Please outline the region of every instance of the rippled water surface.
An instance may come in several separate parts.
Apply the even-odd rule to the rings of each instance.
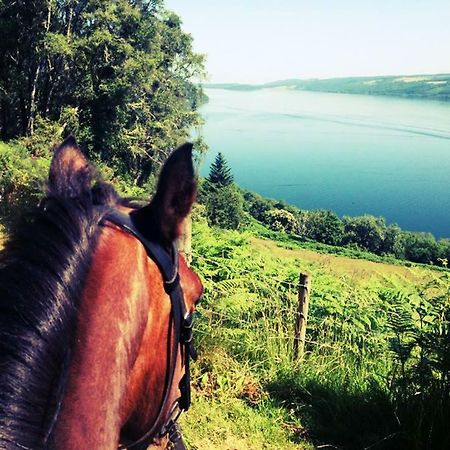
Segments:
[[[210,100],[201,110],[206,122],[202,132],[210,149],[202,168],[202,174],[207,175],[211,161],[220,150],[231,165],[237,182],[242,186],[268,197],[281,199],[305,209],[331,209],[341,215],[360,215],[365,213],[384,216],[390,224],[395,222],[407,230],[430,231],[438,237],[450,237],[450,103],[395,98],[295,91],[284,89],[274,89],[246,92],[209,89],[206,92]]]

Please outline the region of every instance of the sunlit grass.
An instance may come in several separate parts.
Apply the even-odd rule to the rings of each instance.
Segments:
[[[196,332],[201,356],[194,368],[193,376],[196,395],[193,408],[184,420],[192,449],[309,448],[313,445],[328,448],[360,449],[372,446],[379,449],[407,449],[411,442],[403,439],[392,401],[391,383],[395,363],[389,345],[392,334],[389,324],[390,306],[399,291],[406,302],[421,300],[417,292],[430,282],[437,285],[425,295],[443,291],[446,281],[440,281],[443,272],[421,267],[409,267],[325,254],[302,248],[287,249],[275,242],[254,237],[251,233],[210,229],[203,221],[194,224],[194,267],[201,275],[206,289],[204,302],[200,305]],[[305,357],[302,361],[294,360],[292,348],[299,272],[309,272],[313,281]]]
[[[278,450],[283,449],[288,450],[313,449],[312,445],[305,443],[296,443],[289,440],[289,434],[301,431],[301,427],[294,423],[289,423],[289,419],[284,409],[269,402],[253,407],[248,405],[244,400],[231,397],[207,397],[203,395],[194,395],[192,408],[182,421],[183,434],[191,449],[200,450]]]

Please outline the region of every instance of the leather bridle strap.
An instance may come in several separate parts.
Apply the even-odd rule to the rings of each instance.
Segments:
[[[178,270],[178,253],[174,243],[170,254],[160,243],[148,239],[137,230],[129,215],[113,209],[105,215],[102,222],[108,221],[127,231],[138,239],[144,247],[148,255],[157,265],[163,278],[165,291],[169,295],[171,303],[171,312],[174,330],[174,340],[169,357],[169,372],[166,378],[163,397],[157,417],[151,429],[138,440],[130,444],[119,446],[119,449],[131,449],[135,450],[146,449],[158,435],[162,438],[167,433],[176,450],[185,450],[180,431],[175,419],[169,418],[167,422],[161,425],[162,429],[158,430],[158,425],[164,420],[163,416],[170,397],[176,366],[178,351],[180,347],[184,356],[185,373],[181,379],[179,387],[181,395],[176,404],[180,411],[187,411],[190,405],[190,379],[189,366],[190,358],[196,359],[196,354],[192,338],[192,315],[187,312],[181,287]]]

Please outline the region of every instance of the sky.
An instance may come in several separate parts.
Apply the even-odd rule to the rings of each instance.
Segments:
[[[352,76],[399,75],[450,73],[450,0],[224,0],[166,0],[166,6],[177,13],[183,20],[183,29],[194,37],[194,50],[207,55],[208,82],[227,82],[258,83],[293,78],[327,78]]]

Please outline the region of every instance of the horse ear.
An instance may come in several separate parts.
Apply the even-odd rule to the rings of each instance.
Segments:
[[[75,139],[73,136],[68,136],[60,146],[56,148],[51,162],[49,175],[48,186],[50,194],[53,194],[69,198],[74,198],[90,190],[93,176],[93,169],[79,148]]]
[[[192,159],[192,143],[185,143],[171,154],[164,165],[161,171],[155,195],[149,205],[131,213],[132,219],[138,230],[146,236],[159,240],[167,244],[172,242],[180,236],[182,224],[189,213],[195,199],[196,189],[195,174]]]

